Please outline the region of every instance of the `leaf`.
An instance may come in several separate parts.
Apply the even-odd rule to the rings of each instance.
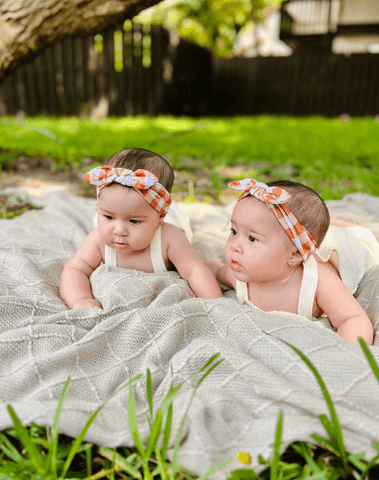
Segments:
[[[58,448],[59,426],[59,421],[63,406],[71,381],[70,375],[67,380],[60,396],[57,408],[55,414],[51,431],[51,436],[50,443],[48,449],[48,459],[47,464],[49,469],[52,473],[56,474],[57,470],[57,452]]]
[[[123,389],[134,382],[141,378],[143,374],[140,374],[127,382],[122,386],[113,394],[101,405],[96,410],[91,416],[87,422],[79,435],[75,440],[71,448],[68,456],[65,462],[61,475],[61,477],[65,477],[66,474],[70,465],[82,442],[86,433],[96,417],[101,410],[108,402],[112,398]]]
[[[279,471],[280,452],[280,448],[282,441],[282,437],[283,415],[282,409],[279,413],[278,418],[275,437],[274,448],[274,453],[273,458],[270,465],[270,480],[277,480]]]
[[[27,461],[21,454],[20,454],[16,448],[4,433],[0,433],[0,448],[3,452],[6,455],[12,460],[16,463],[20,464],[25,463],[26,465]]]
[[[161,451],[162,457],[165,458],[168,449],[170,436],[171,434],[172,419],[173,413],[173,407],[172,402],[169,407],[167,412],[166,423],[165,425],[163,439]]]
[[[305,460],[307,464],[310,468],[313,474],[321,472],[320,468],[314,460],[312,455],[311,455],[309,451],[310,447],[306,444],[302,442],[300,445],[292,444],[292,448],[297,451],[300,455],[302,455]]]
[[[364,353],[373,372],[376,377],[376,378],[379,383],[379,367],[369,348],[365,342],[362,337],[358,337],[358,341]]]
[[[38,451],[31,438],[28,433],[27,429],[22,425],[19,419],[14,411],[11,406],[12,405],[7,405],[7,409],[10,415],[18,435],[19,439],[23,445],[29,456],[30,461],[37,471],[38,473],[42,474],[46,473],[46,469],[44,463],[42,455]]]
[[[152,422],[153,416],[153,405],[152,394],[151,377],[151,373],[149,369],[147,369],[147,382],[146,387],[147,399],[149,408],[150,416],[150,422]]]
[[[333,434],[331,440],[335,440],[336,444],[334,447],[338,449],[339,455],[341,456],[343,463],[346,468],[347,464],[347,455],[344,444],[343,439],[342,431],[335,408],[333,402],[324,382],[321,377],[318,371],[307,357],[298,349],[294,345],[288,344],[300,357],[303,361],[310,369],[314,375],[321,389],[328,407],[331,418],[331,427],[333,430]]]

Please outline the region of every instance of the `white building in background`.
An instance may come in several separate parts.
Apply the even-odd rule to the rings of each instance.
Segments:
[[[264,56],[271,55],[278,56],[289,55],[295,51],[330,51],[334,53],[348,55],[354,53],[379,53],[379,0],[285,0],[280,11],[273,8],[268,8],[263,11],[264,22],[250,27],[239,34],[234,50],[235,55],[252,56],[260,55]]]
[[[342,0],[339,23],[336,35],[333,42],[333,50],[337,53],[360,53],[364,52],[379,53],[379,0]]]
[[[266,10],[264,13],[264,23],[259,23],[251,24],[246,27],[238,34],[234,49],[234,54],[246,57],[261,56],[288,56],[292,54],[292,49],[282,41],[279,39],[281,14],[278,9],[271,8]]]

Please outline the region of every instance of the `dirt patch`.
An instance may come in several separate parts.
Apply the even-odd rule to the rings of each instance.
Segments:
[[[95,197],[95,189],[83,181],[83,172],[73,166],[58,169],[54,168],[54,160],[49,158],[20,155],[12,161],[11,165],[4,166],[0,173],[0,192],[9,187],[14,187],[28,195],[37,197],[53,190],[67,190],[76,195],[93,198]],[[172,192],[172,198],[178,202],[203,202],[222,205],[227,203],[237,196],[227,188],[228,176],[233,177],[232,166],[224,180],[225,185],[219,184],[217,188],[211,180],[212,171],[202,169],[175,170],[175,185]],[[94,163],[95,159],[87,158],[82,161],[84,171]],[[3,195],[0,199],[0,208],[4,207],[7,197]]]
[[[287,165],[278,165],[274,166],[268,162],[251,163],[247,165],[225,166],[219,166],[212,170],[204,168],[204,160],[181,157],[180,162],[183,168],[175,169],[175,182],[171,197],[178,202],[202,202],[219,205],[225,205],[238,197],[238,193],[228,188],[228,183],[237,178],[245,178],[251,176],[265,182],[277,178],[288,178],[296,181],[298,173],[294,167]],[[14,187],[30,196],[37,197],[53,190],[67,190],[76,195],[93,198],[95,197],[95,188],[83,181],[84,172],[89,170],[94,163],[103,163],[104,159],[83,158],[81,161],[82,171],[72,165],[68,165],[63,168],[56,168],[54,159],[43,157],[32,157],[24,155],[15,156],[13,152],[8,152],[0,148],[3,166],[0,172],[0,191],[10,187]],[[0,198],[0,209],[4,208],[4,198]]]

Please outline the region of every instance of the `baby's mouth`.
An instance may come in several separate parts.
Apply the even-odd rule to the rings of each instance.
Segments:
[[[125,247],[127,244],[125,243],[119,242],[115,242],[115,246],[116,245],[121,248]]]
[[[235,260],[231,260],[231,268],[234,270],[239,270],[241,267],[241,265]]]

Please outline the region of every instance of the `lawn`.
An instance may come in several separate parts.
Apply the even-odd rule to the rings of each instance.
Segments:
[[[338,199],[350,192],[362,191],[374,195],[379,195],[379,123],[372,118],[328,119],[319,117],[301,118],[260,116],[256,117],[206,118],[139,117],[93,120],[86,118],[0,117],[0,168],[8,169],[20,154],[49,157],[55,168],[87,168],[91,162],[100,163],[115,152],[124,148],[141,147],[155,151],[168,159],[175,169],[190,173],[202,170],[208,173],[218,192],[231,180],[249,175],[261,181],[287,178],[304,183],[317,190],[324,199]],[[155,470],[154,478],[194,478],[177,470],[177,465],[165,463],[155,443],[148,456],[142,444],[138,449],[118,449],[113,451],[83,443],[78,438],[76,444],[64,436],[58,440],[58,424],[51,429],[36,426],[23,430],[15,417],[15,428],[0,434],[0,478],[42,478],[56,480],[63,471],[72,473],[77,478],[153,478],[148,472]],[[323,390],[329,409],[328,420],[322,419],[327,431],[324,438],[317,438],[318,447],[302,442],[294,443],[280,456],[282,418],[278,418],[277,437],[273,439],[274,451],[272,461],[264,463],[266,468],[259,476],[248,468],[249,456],[241,452],[241,470],[231,474],[229,480],[262,479],[306,479],[313,480],[347,478],[379,478],[378,467],[365,461],[362,456],[350,456],[345,452],[338,420],[327,392]],[[379,368],[371,363],[374,372],[379,382]],[[166,423],[170,403],[165,404]],[[375,448],[379,459],[379,442]],[[131,413],[134,408],[132,402],[128,407]],[[373,361],[366,352],[367,360]]]
[[[301,118],[260,116],[254,117],[210,118],[136,117],[102,119],[94,121],[88,118],[14,117],[0,117],[0,148],[14,150],[14,155],[5,152],[0,155],[0,166],[12,164],[12,158],[20,152],[29,155],[50,157],[56,167],[80,167],[84,158],[92,157],[98,164],[118,150],[133,147],[143,147],[154,151],[166,157],[176,169],[190,171],[209,171],[212,182],[218,190],[231,179],[250,175],[262,181],[287,178],[304,183],[318,191],[324,200],[341,198],[347,193],[360,191],[379,196],[379,123],[372,118],[328,119],[319,117]],[[242,167],[232,173],[228,167]]]

